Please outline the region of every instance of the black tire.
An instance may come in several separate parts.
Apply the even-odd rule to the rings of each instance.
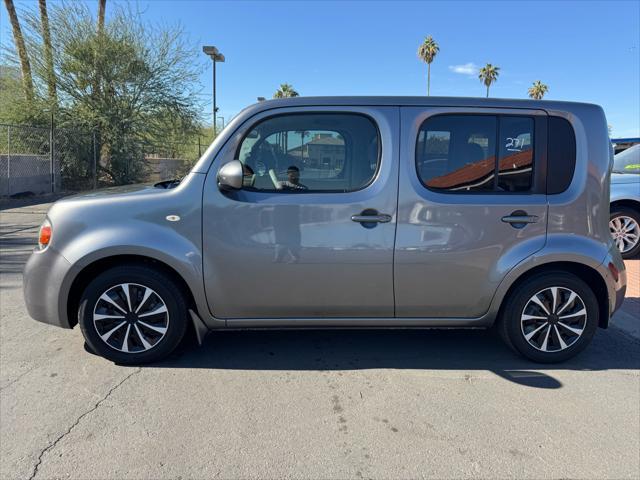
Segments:
[[[184,294],[178,285],[165,273],[143,265],[114,267],[101,273],[92,280],[84,291],[80,300],[78,315],[79,325],[88,347],[97,354],[118,364],[133,365],[155,362],[167,357],[182,341],[188,326],[188,309]],[[98,317],[94,322],[94,313],[104,311],[106,307],[123,318],[105,319],[112,325],[105,325]],[[115,308],[112,302],[107,303],[99,298],[106,292],[115,299],[120,309]],[[128,301],[133,306],[129,308],[120,293],[124,294],[123,284],[133,284],[127,287],[127,296],[136,297]],[[113,328],[115,331],[104,341],[97,329],[102,329],[102,336]],[[141,313],[139,317],[133,312],[137,306],[141,307],[140,312],[147,308],[150,312]],[[147,289],[153,290],[143,303]],[[166,318],[164,313],[153,314],[166,308]],[[125,318],[122,309],[128,310]],[[140,340],[140,335],[144,336],[144,341]],[[123,341],[119,347],[120,337]]]
[[[610,217],[610,221],[612,221],[618,217],[630,217],[635,221],[636,225],[640,226],[640,212],[637,210],[629,207],[623,206],[613,206],[611,210]],[[623,259],[629,259],[634,258],[640,254],[640,240],[639,238],[636,245],[625,253],[621,253]]]
[[[530,360],[541,363],[553,363],[565,361],[582,351],[591,341],[599,323],[599,310],[596,296],[588,285],[575,275],[561,271],[553,271],[538,274],[526,279],[513,289],[505,301],[497,327],[501,336],[509,346]],[[567,308],[565,312],[582,311],[582,304],[586,313],[586,318],[579,316],[562,321],[566,325],[570,322],[576,321],[581,322],[578,326],[569,325],[573,328],[582,330],[580,335],[576,337],[575,333],[558,324],[557,317],[540,320],[531,320],[526,323],[521,323],[525,309],[538,308],[529,301],[540,292],[544,298],[552,287],[560,287],[559,298],[570,296],[569,291],[575,292],[578,296]],[[536,348],[525,337],[525,327],[529,334],[540,326],[539,334],[530,339],[532,343],[538,343]],[[572,339],[562,338],[567,348],[563,348],[555,329],[562,335],[569,335]],[[547,331],[548,324],[550,333],[546,343],[542,341]],[[559,299],[555,312],[560,310],[563,305]],[[540,350],[547,347],[548,351]],[[547,316],[543,312],[540,316]]]

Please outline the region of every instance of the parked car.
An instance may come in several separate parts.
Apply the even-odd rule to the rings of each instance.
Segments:
[[[174,350],[192,324],[200,342],[207,332],[224,329],[358,327],[496,327],[509,345],[534,362],[555,362],[568,359],[586,347],[598,327],[607,328],[610,316],[623,302],[626,285],[625,266],[609,232],[609,180],[612,159],[604,113],[599,106],[576,103],[496,99],[372,97],[308,98],[265,101],[245,109],[227,126],[179,185],[131,186],[63,199],[52,206],[40,231],[39,243],[24,270],[24,291],[28,310],[33,319],[70,329],[78,323],[90,350],[124,365],[157,361]]]
[[[612,236],[624,259],[636,257],[640,252],[640,143],[615,155],[613,169],[611,177],[611,193],[610,220],[609,225]]]

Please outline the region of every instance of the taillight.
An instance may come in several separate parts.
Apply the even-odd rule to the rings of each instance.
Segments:
[[[52,234],[52,228],[50,222],[46,219],[41,226],[39,231],[38,240],[38,246],[40,250],[44,250],[49,244],[51,240]]]

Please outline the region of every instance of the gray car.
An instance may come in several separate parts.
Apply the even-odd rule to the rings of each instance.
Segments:
[[[624,259],[636,257],[640,252],[640,143],[627,149],[615,155],[613,170],[611,177],[611,193],[610,197],[611,203],[610,223],[609,223],[611,234]]]
[[[611,314],[622,304],[626,285],[625,267],[609,231],[609,180],[612,162],[605,115],[597,105],[546,101],[417,97],[309,97],[262,102],[245,109],[226,127],[182,182],[111,189],[61,200],[52,206],[41,229],[39,244],[24,269],[24,294],[32,318],[68,329],[79,324],[89,349],[116,362],[126,364],[157,361],[172,352],[192,326],[199,341],[209,332],[218,329],[375,327],[404,328],[447,327],[496,328],[511,347],[533,361],[556,362],[572,357],[589,343],[598,327],[607,328]]]

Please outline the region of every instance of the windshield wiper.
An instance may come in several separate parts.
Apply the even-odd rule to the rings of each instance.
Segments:
[[[182,179],[170,179],[172,180],[167,180],[159,182],[154,184],[154,187],[159,188],[169,189],[174,188],[179,185]]]

